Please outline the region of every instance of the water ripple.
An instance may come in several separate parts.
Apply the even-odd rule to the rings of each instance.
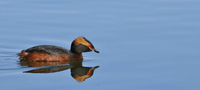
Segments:
[[[58,13],[71,14],[77,14],[79,12],[75,11],[63,11],[51,10],[43,10],[40,12],[49,13]]]

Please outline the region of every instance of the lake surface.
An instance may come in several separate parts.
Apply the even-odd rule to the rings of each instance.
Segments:
[[[200,90],[200,71],[200,47],[200,1],[198,0],[115,0],[61,0],[1,0],[0,3],[0,82],[0,90],[76,90],[80,89],[95,90],[120,90],[124,89],[131,90]],[[37,67],[24,65],[21,64],[16,54],[22,50],[37,45],[55,45],[64,47],[70,49],[71,42],[79,36],[83,36],[92,42],[96,49],[101,52],[98,54],[93,52],[83,53],[84,58],[80,66],[85,67],[92,67],[99,66],[91,77],[82,82],[79,82],[71,76],[70,64],[68,63],[60,65],[58,64],[53,66],[41,66]],[[45,73],[25,73],[32,70],[38,70],[56,66],[64,66],[61,71]]]

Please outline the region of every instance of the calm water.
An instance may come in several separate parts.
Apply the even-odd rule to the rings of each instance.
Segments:
[[[70,90],[86,89],[89,90],[120,90],[124,89],[139,90],[199,90],[200,76],[199,68],[200,68],[200,47],[200,1],[198,0],[115,0],[74,0],[1,0],[0,5],[0,88],[2,90]],[[64,47],[69,49],[72,41],[79,36],[84,36],[93,43],[96,49],[100,51],[100,54],[92,52],[84,53],[84,59],[81,66],[84,67],[90,67],[101,66],[95,70],[93,76],[80,83],[71,76],[70,64],[67,64],[61,65],[62,70],[50,73],[24,73],[28,71],[60,66],[59,64],[53,67],[49,66],[31,67],[20,64],[16,53],[18,53],[22,50],[37,45],[55,45]],[[50,69],[54,71],[58,69]]]

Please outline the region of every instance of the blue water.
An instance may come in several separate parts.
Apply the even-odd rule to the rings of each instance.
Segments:
[[[83,89],[92,90],[120,90],[124,89],[147,90],[199,90],[200,76],[199,67],[200,69],[200,47],[199,49],[200,43],[200,1],[196,0],[114,0],[102,0],[98,1],[94,0],[77,0],[73,1],[69,0],[0,0],[0,90],[67,90],[65,89],[73,90]],[[95,70],[93,76],[80,83],[75,80],[70,74],[70,70],[69,69],[53,73],[24,73],[22,72],[40,68],[38,67],[20,66],[19,60],[16,54],[22,50],[37,45],[55,45],[64,47],[69,49],[72,41],[79,36],[84,36],[93,43],[96,49],[100,51],[100,54],[92,52],[84,53],[83,66],[88,67],[101,66]]]

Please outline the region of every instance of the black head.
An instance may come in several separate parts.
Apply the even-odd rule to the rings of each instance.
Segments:
[[[93,45],[90,41],[83,37],[79,37],[77,38],[72,42],[71,47],[71,51],[74,53],[81,54],[79,53],[86,52],[93,51],[97,53],[98,53],[100,52],[96,50]]]

